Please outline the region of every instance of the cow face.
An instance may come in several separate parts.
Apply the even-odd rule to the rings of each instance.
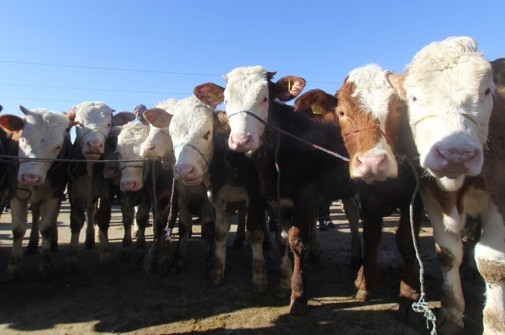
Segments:
[[[18,154],[20,159],[17,180],[20,184],[28,186],[40,186],[45,182],[48,170],[53,163],[50,159],[54,159],[58,157],[63,146],[66,137],[69,136],[68,129],[74,124],[73,120],[62,114],[57,114],[46,109],[40,108],[29,110],[20,106],[21,111],[27,116],[23,119],[13,115],[4,115],[0,116],[0,125],[9,132],[16,133],[12,138],[18,140],[19,144]],[[23,158],[40,158],[49,159],[49,161],[44,160],[38,161],[23,161]]]
[[[301,78],[292,76],[285,77],[281,79],[275,84],[271,83],[271,79],[275,73],[267,72],[262,66],[256,66],[252,67],[240,67],[233,70],[224,77],[227,83],[224,93],[224,100],[231,130],[228,144],[230,149],[241,152],[246,152],[250,154],[256,150],[261,144],[261,137],[265,129],[265,124],[268,120],[268,113],[272,100],[276,98],[283,101],[289,100],[295,97],[302,91],[305,86],[305,80]]]
[[[350,174],[352,178],[361,179],[368,183],[374,182],[396,177],[398,173],[398,167],[394,152],[395,140],[398,136],[401,118],[406,109],[387,79],[387,72],[376,65],[370,65],[352,70],[345,80],[343,85],[337,93],[338,103],[336,110],[343,138],[350,157]]]
[[[171,159],[166,158],[173,156],[173,143],[169,132],[169,128],[176,101],[172,99],[169,105],[167,102],[162,108],[154,108],[146,110],[143,114],[144,119],[149,125],[149,133],[146,139],[142,144],[140,150],[141,156],[150,159],[161,158],[165,161],[170,161]]]
[[[458,189],[462,184],[465,176],[474,176],[480,173],[483,163],[483,148],[487,138],[489,120],[493,104],[492,97],[494,89],[490,64],[477,49],[477,43],[469,37],[456,37],[432,43],[421,50],[414,58],[402,77],[391,76],[390,80],[408,102],[410,122],[416,145],[420,155],[420,163],[431,175],[437,178],[440,187],[449,191]]]
[[[212,149],[214,117],[213,116],[213,108],[203,103],[196,96],[194,96],[181,100],[175,105],[174,114],[170,122],[169,128],[169,132],[173,142],[173,148],[176,161],[174,168],[174,177],[188,185],[196,185],[201,183],[206,174],[211,157]]]
[[[144,162],[135,162],[133,161],[141,159],[140,152],[140,147],[147,137],[149,132],[149,127],[140,122],[130,122],[122,127],[117,139],[116,151],[118,156],[120,173],[120,189],[124,192],[132,192],[140,190],[144,185],[144,178],[146,175],[145,166]]]
[[[77,128],[76,142],[78,143],[82,153],[86,159],[95,160],[100,159],[104,152],[105,142],[112,125],[112,116],[113,110],[102,102],[83,102],[72,108],[70,113],[75,114],[76,121],[80,122]]]

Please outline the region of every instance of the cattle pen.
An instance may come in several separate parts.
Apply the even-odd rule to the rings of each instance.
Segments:
[[[79,265],[75,273],[63,273],[62,268],[70,236],[68,202],[64,202],[58,218],[59,234],[59,248],[53,253],[54,275],[49,278],[42,278],[37,269],[38,255],[25,255],[20,280],[0,286],[0,334],[14,334],[29,332],[35,334],[81,334],[98,333],[161,334],[305,334],[311,332],[322,334],[429,334],[422,316],[408,323],[400,322],[396,317],[401,260],[394,241],[394,232],[397,226],[398,215],[385,218],[381,247],[379,253],[379,276],[376,295],[372,300],[364,302],[353,301],[351,297],[356,271],[350,268],[350,235],[347,222],[337,203],[333,203],[330,213],[337,228],[317,232],[321,245],[321,259],[316,263],[308,263],[309,289],[309,310],[306,316],[290,316],[286,299],[276,297],[279,274],[275,262],[269,263],[268,274],[270,285],[265,294],[253,294],[250,285],[251,250],[247,244],[240,250],[229,250],[226,282],[220,288],[211,288],[205,274],[204,257],[206,244],[200,236],[199,225],[195,224],[193,236],[189,241],[185,266],[182,272],[164,275],[145,272],[143,267],[144,255],[139,252],[127,260],[121,260],[121,238],[123,231],[120,208],[114,205],[109,233],[114,257],[109,267],[101,267],[98,261],[97,247],[87,250],[82,245]],[[436,312],[439,307],[441,273],[435,254],[431,226],[426,220],[421,229],[420,248],[426,269],[425,276],[427,299]],[[462,274],[466,305],[464,334],[482,333],[482,309],[484,285],[479,275],[466,269]],[[12,238],[10,228],[10,213],[6,212],[0,218],[0,275],[4,274],[8,260]],[[148,246],[152,241],[152,228],[147,229]],[[29,233],[22,244],[27,245]],[[231,247],[232,235],[227,243]]]

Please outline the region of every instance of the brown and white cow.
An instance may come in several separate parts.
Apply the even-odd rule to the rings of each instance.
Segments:
[[[417,53],[402,75],[391,75],[390,80],[408,104],[410,123],[420,158],[420,163],[428,175],[421,188],[423,203],[433,225],[437,252],[443,271],[441,326],[444,332],[457,333],[464,327],[463,318],[465,304],[462,292],[459,270],[462,258],[462,245],[460,232],[465,224],[466,214],[482,219],[482,235],[475,249],[475,259],[479,271],[486,283],[486,301],[483,313],[484,334],[505,334],[505,178],[502,170],[505,165],[505,122],[504,59],[498,60],[491,65],[478,50],[476,42],[469,37],[452,37],[440,42],[433,42]]]
[[[68,172],[70,178],[68,188],[69,200],[71,207],[71,216],[70,220],[71,238],[65,262],[65,271],[72,271],[77,264],[79,252],[79,234],[86,220],[87,226],[85,246],[89,248],[93,248],[95,241],[94,231],[95,217],[99,230],[99,236],[100,242],[99,257],[101,264],[108,264],[111,259],[111,253],[108,243],[107,232],[110,224],[111,210],[111,201],[116,192],[113,189],[112,181],[104,178],[104,164],[96,162],[103,156],[108,144],[107,140],[112,127],[124,124],[134,119],[135,115],[129,112],[122,112],[113,116],[114,110],[102,102],[83,102],[71,108],[70,113],[74,115],[79,124],[76,137],[72,149],[73,159],[83,159],[83,162],[74,162],[69,165]]]
[[[9,281],[13,280],[20,273],[22,258],[22,241],[27,227],[27,213],[29,202],[40,210],[39,230],[42,236],[42,244],[39,267],[41,274],[46,275],[50,274],[52,266],[50,245],[61,202],[61,198],[67,184],[66,171],[66,163],[52,160],[52,159],[68,157],[71,147],[69,130],[74,124],[74,115],[65,116],[42,108],[30,110],[20,106],[21,111],[25,114],[25,119],[12,115],[0,115],[0,124],[3,129],[12,134],[12,139],[18,142],[18,148],[19,166],[15,177],[17,181],[14,195],[10,202],[12,217],[13,245],[4,280]]]
[[[284,209],[281,218],[284,230],[281,236],[283,250],[281,264],[281,291],[291,291],[290,313],[297,315],[305,313],[307,305],[306,282],[304,264],[310,227],[316,221],[319,200],[336,199],[354,196],[354,189],[338,186],[349,185],[349,173],[340,173],[348,170],[346,162],[298,141],[288,136],[276,133],[274,125],[284,132],[294,134],[304,140],[329,149],[342,155],[347,154],[342,141],[338,142],[340,135],[334,125],[319,124],[294,111],[293,107],[275,100],[287,101],[297,96],[305,86],[305,79],[293,76],[284,77],[275,83],[271,81],[274,74],[265,70],[262,66],[236,68],[225,76],[227,83],[224,93],[224,100],[231,130],[228,143],[231,149],[248,154],[255,166],[260,179],[261,191],[266,200],[276,209],[278,204]],[[288,246],[294,254],[294,266],[292,269],[287,252]],[[280,182],[276,168],[276,164],[280,170]],[[279,191],[280,203],[277,196]]]
[[[209,254],[212,246],[210,244],[213,234],[214,211],[207,199],[207,189],[200,184],[192,185],[187,185],[176,179],[174,201],[172,205],[172,214],[179,213],[179,239],[176,248],[175,257],[171,256],[169,251],[170,245],[164,238],[164,232],[165,224],[157,226],[159,237],[156,242],[160,250],[157,261],[158,272],[174,271],[180,271],[183,267],[187,244],[192,231],[192,213],[202,214],[202,236],[209,242],[208,249]],[[163,168],[173,176],[175,161],[172,139],[169,129],[175,109],[175,105],[179,103],[184,104],[185,99],[178,102],[173,98],[156,104],[156,108],[146,110],[143,115],[150,127],[149,134],[141,147],[141,156],[152,159],[159,159]]]
[[[405,105],[387,79],[388,72],[376,65],[368,65],[351,71],[334,97],[320,90],[309,91],[295,101],[295,108],[303,111],[308,115],[313,112],[323,122],[338,123],[350,158],[349,168],[351,177],[357,181],[363,216],[364,250],[364,261],[355,282],[357,291],[356,299],[369,299],[374,292],[377,276],[377,266],[378,248],[381,236],[382,218],[398,208],[401,212],[399,227],[396,233],[396,241],[404,262],[403,276],[400,286],[400,298],[399,315],[402,319],[406,319],[411,308],[411,301],[418,299],[418,274],[410,224],[410,202],[416,186],[416,172],[412,161],[416,156],[413,140],[408,143],[410,129]],[[421,199],[417,196],[414,205],[414,219],[415,235],[418,235],[422,209]]]

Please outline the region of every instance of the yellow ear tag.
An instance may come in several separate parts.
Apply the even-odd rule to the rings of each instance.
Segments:
[[[325,113],[324,109],[319,105],[317,104],[313,104],[311,105],[311,109],[313,113],[313,114],[320,115],[324,115]]]
[[[220,100],[221,96],[221,94],[212,92],[210,92],[209,91],[208,96],[215,100]]]
[[[288,80],[288,92],[292,91],[291,90],[291,80]]]

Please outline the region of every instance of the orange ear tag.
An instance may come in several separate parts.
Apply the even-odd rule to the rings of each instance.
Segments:
[[[221,96],[221,94],[218,94],[213,92],[209,92],[208,95],[208,96],[217,101],[220,100]]]

